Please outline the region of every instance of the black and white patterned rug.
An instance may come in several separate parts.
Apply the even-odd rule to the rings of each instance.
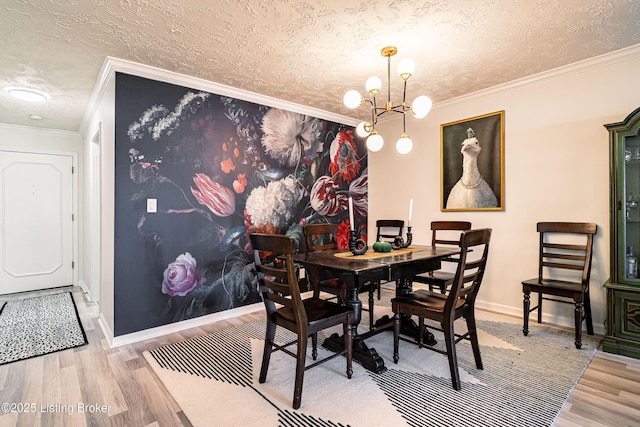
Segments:
[[[480,339],[484,370],[476,370],[470,346],[465,342],[457,345],[462,391],[452,390],[446,356],[402,342],[400,346],[400,361],[395,365],[392,360],[393,335],[389,330],[367,340],[368,345],[375,348],[385,361],[388,371],[375,375],[354,362],[354,374],[351,380],[346,379],[344,358],[338,358],[305,372],[301,409],[291,409],[295,360],[279,351],[272,355],[267,381],[263,385],[257,381],[262,354],[264,322],[253,322],[161,347],[145,353],[146,359],[194,425],[242,426],[246,425],[283,426],[549,426],[592,358],[599,340],[586,335],[582,349],[575,349],[572,332],[532,325],[529,337],[523,337],[521,324],[479,321]],[[290,338],[289,333],[278,328],[277,338],[283,343]]]
[[[81,323],[71,292],[53,294],[7,301],[0,310],[0,364],[4,364],[80,346],[87,343],[86,335]]]

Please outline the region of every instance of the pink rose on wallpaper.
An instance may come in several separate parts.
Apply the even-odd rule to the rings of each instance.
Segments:
[[[162,292],[170,296],[184,296],[205,280],[198,271],[196,261],[189,252],[187,252],[178,256],[175,261],[169,264],[163,274]]]
[[[190,189],[192,193],[200,204],[207,206],[214,214],[221,217],[225,217],[233,214],[236,208],[234,192],[228,188],[223,186],[216,182],[212,181],[210,177],[201,173],[197,173],[193,180],[199,190]]]

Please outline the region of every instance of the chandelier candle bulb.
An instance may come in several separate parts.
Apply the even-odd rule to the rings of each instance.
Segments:
[[[353,208],[353,204],[352,197],[349,197],[348,201],[349,203],[349,210],[350,230],[353,231],[354,231],[354,221]]]

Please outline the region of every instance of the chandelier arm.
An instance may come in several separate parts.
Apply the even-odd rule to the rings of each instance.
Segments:
[[[372,117],[371,122],[372,126],[372,130],[374,130],[377,123],[377,118],[376,111],[372,103],[371,113]]]
[[[403,135],[406,135],[406,115],[403,111],[402,118],[403,116]]]
[[[388,91],[388,95],[387,99],[388,105],[391,105],[390,88],[390,78],[391,72],[390,74],[391,67],[390,63],[391,59],[391,55],[389,55],[387,56],[388,62],[387,85]]]
[[[402,110],[403,112],[407,111],[406,108],[406,96],[407,86],[407,82],[406,80],[404,81],[403,90],[402,106]]]

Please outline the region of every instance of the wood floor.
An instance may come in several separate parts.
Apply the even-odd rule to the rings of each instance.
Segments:
[[[81,289],[76,287],[72,291],[90,344],[84,346],[26,360],[0,366],[0,426],[191,426],[189,421],[148,366],[142,355],[145,350],[242,323],[264,318],[262,314],[252,314],[113,349],[109,348],[97,321],[97,306],[88,302]],[[613,355],[598,351],[555,421],[554,426],[640,426],[640,360]],[[478,313],[478,317],[497,319],[494,314]]]

